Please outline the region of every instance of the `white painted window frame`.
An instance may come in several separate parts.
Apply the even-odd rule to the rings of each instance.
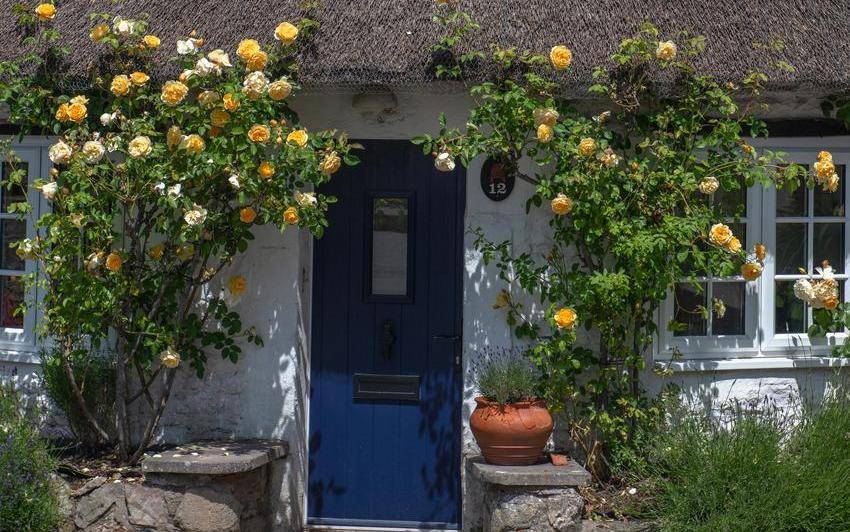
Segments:
[[[40,364],[39,345],[36,334],[36,329],[42,318],[39,302],[42,296],[42,289],[36,286],[25,295],[27,300],[36,303],[24,314],[24,328],[0,328],[0,362],[27,364]],[[28,216],[26,220],[28,238],[32,238],[35,233],[34,221],[50,208],[48,203],[32,185],[38,179],[47,179],[52,164],[48,156],[48,149],[53,140],[47,137],[30,136],[21,140],[13,139],[13,149],[18,156],[28,163],[28,200],[33,207],[33,216]],[[25,269],[26,273],[38,273],[38,262],[27,260]],[[0,269],[0,275],[12,273]]]
[[[850,365],[848,359],[829,357],[831,346],[845,341],[847,334],[829,334],[827,338],[810,341],[806,334],[776,334],[774,330],[775,272],[774,252],[776,240],[776,187],[765,188],[757,184],[747,191],[747,250],[751,251],[756,242],[764,242],[768,250],[763,275],[757,280],[746,284],[745,316],[745,336],[677,337],[665,327],[674,313],[674,301],[671,293],[658,312],[659,332],[654,353],[654,361],[669,365],[675,371],[711,371],[813,367],[832,367]],[[836,165],[845,165],[846,171],[845,180],[850,178],[850,136],[764,139],[755,139],[751,142],[756,149],[768,149],[787,153],[788,160],[811,166],[820,150],[826,149],[832,153]],[[845,215],[840,219],[844,222],[845,256],[844,273],[837,278],[850,280],[850,183],[844,183]],[[671,361],[673,349],[679,350],[683,356],[681,360]],[[812,235],[807,238],[807,256],[811,261]],[[807,195],[809,218],[813,216],[811,192]],[[845,302],[850,301],[850,283],[845,288],[843,298]],[[802,276],[780,276],[789,280]],[[833,219],[819,216],[818,220],[829,221]]]

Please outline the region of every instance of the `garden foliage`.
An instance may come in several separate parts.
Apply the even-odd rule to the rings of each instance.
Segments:
[[[0,530],[12,532],[54,532],[60,519],[57,497],[51,482],[54,460],[45,443],[39,436],[34,420],[23,412],[17,393],[10,387],[2,385],[0,389]]]
[[[234,51],[215,47],[193,32],[174,43],[160,43],[155,26],[140,15],[135,19],[92,13],[89,33],[101,54],[90,73],[68,72],[64,58],[67,51],[52,23],[64,13],[50,2],[34,6],[22,3],[15,8],[29,54],[19,60],[0,63],[0,101],[8,105],[11,123],[20,127],[21,135],[49,133],[57,139],[48,152],[54,168],[30,184],[20,167],[3,184],[7,189],[36,187],[51,205],[35,222],[39,234],[16,244],[20,257],[40,263],[38,282],[43,293],[41,336],[52,339],[83,417],[104,442],[116,434],[122,459],[136,462],[152,437],[167,402],[176,373],[184,367],[203,377],[208,356],[215,354],[236,363],[245,343],[262,343],[253,327],[244,324],[234,305],[252,286],[231,263],[250,247],[255,226],[272,223],[284,232],[303,228],[320,237],[327,224],[325,210],[335,199],[312,191],[345,164],[356,164],[348,138],[333,131],[307,131],[289,105],[290,94],[298,89],[296,57],[318,24],[307,16],[296,23],[282,22],[264,43],[246,37]],[[81,370],[71,362],[82,353],[115,353],[115,427],[102,427],[72,376]],[[176,51],[165,66],[154,58],[160,45]],[[35,217],[31,204],[11,204],[10,211]],[[8,161],[15,165],[14,152],[6,149]],[[140,426],[141,438],[131,437]]]
[[[442,170],[452,170],[457,161],[465,165],[477,157],[487,157],[536,187],[527,203],[528,214],[548,216],[551,247],[544,253],[531,252],[513,242],[493,242],[484,230],[477,230],[475,245],[486,263],[494,263],[506,287],[496,301],[519,338],[531,343],[527,353],[540,372],[544,396],[553,408],[573,408],[573,435],[587,443],[591,468],[598,472],[605,449],[633,438],[631,427],[648,413],[639,382],[640,373],[651,368],[663,374],[665,367],[647,368],[653,342],[662,326],[674,331],[685,326],[675,320],[658,324],[658,312],[676,282],[690,282],[700,290],[699,279],[722,275],[752,282],[761,275],[766,248],[733,233],[734,221],[742,213],[721,199],[753,185],[785,187],[818,186],[834,192],[839,178],[825,163],[822,171],[808,176],[802,166],[788,163],[782,153],[756,149],[750,139],[768,135],[765,123],[755,116],[768,75],[754,70],[737,83],[719,81],[695,67],[694,58],[705,52],[705,38],[684,33],[665,37],[654,25],[644,22],[634,36],[623,40],[607,64],[595,67],[589,91],[598,108],[576,107],[562,92],[559,80],[569,75],[574,53],[565,45],[553,45],[548,56],[492,44],[487,52],[471,48],[467,38],[478,25],[453,2],[442,2],[435,20],[446,31],[433,50],[441,62],[436,74],[465,81],[473,104],[462,128],[448,128],[445,115],[440,117],[441,132],[414,139]],[[684,308],[676,302],[680,311],[707,315],[715,310],[706,307]]]

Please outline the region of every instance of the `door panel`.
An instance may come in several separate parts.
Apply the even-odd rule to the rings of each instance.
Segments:
[[[462,238],[464,178],[460,172],[440,173],[433,168],[432,161],[407,141],[365,141],[361,165],[340,172],[322,191],[340,198],[329,210],[330,227],[314,249],[314,300],[311,372],[308,513],[310,523],[428,527],[437,528],[455,526],[460,523],[460,419],[461,377],[458,366],[459,356]],[[418,400],[410,393],[418,375]],[[355,379],[362,383],[355,398]],[[376,394],[385,393],[387,398],[375,399]]]

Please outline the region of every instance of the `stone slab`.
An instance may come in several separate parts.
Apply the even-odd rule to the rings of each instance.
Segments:
[[[224,475],[248,472],[258,468],[274,460],[285,457],[288,452],[288,445],[285,441],[267,440],[241,440],[239,441],[204,441],[181,445],[172,449],[149,455],[142,461],[142,469],[146,473]]]
[[[565,466],[554,466],[550,462],[527,466],[504,466],[488,464],[479,456],[468,459],[472,462],[472,471],[483,483],[504,486],[568,487],[577,487],[587,485],[591,482],[591,476],[583,467],[573,460],[569,460]]]

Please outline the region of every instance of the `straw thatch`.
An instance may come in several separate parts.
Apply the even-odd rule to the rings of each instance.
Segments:
[[[544,52],[554,43],[565,43],[575,51],[575,65],[560,79],[566,91],[579,91],[590,83],[591,66],[603,62],[622,37],[632,34],[642,20],[651,19],[671,38],[682,28],[708,37],[708,47],[700,65],[722,79],[737,80],[752,68],[765,66],[765,54],[752,49],[753,41],[783,40],[788,58],[798,71],[772,78],[773,89],[825,94],[850,88],[850,2],[846,0],[693,0],[686,1],[622,0],[577,1],[573,0],[466,0],[466,6],[482,26],[479,42],[496,42]],[[313,48],[301,58],[302,80],[309,85],[422,85],[434,82],[430,47],[437,37],[438,27],[431,21],[435,0],[323,0],[315,15],[322,26]],[[278,21],[298,19],[301,0],[251,1],[190,0],[106,2],[102,0],[57,0],[59,11],[55,23],[73,49],[70,63],[76,72],[84,72],[98,54],[98,46],[88,40],[89,12],[108,11],[133,17],[148,12],[153,32],[163,37],[163,56],[172,52],[175,40],[195,28],[211,47],[233,48],[240,39],[249,36],[268,41]],[[0,0],[0,37],[5,58],[21,53],[10,9],[16,0]]]

